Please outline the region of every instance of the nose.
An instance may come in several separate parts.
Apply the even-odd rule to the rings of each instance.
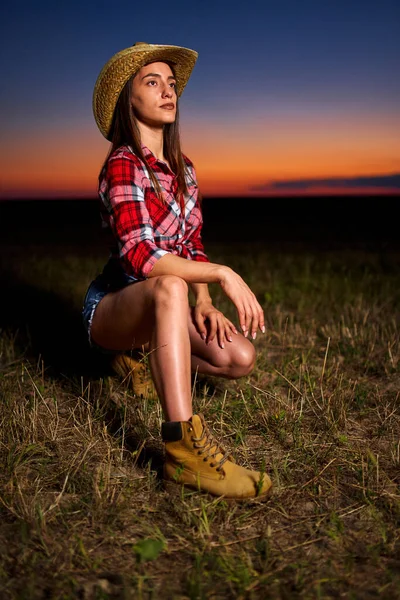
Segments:
[[[163,86],[162,95],[163,97],[172,98],[173,96],[173,88],[170,87],[168,82]]]

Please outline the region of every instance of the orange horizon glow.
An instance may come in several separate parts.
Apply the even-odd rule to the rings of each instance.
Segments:
[[[400,137],[396,134],[400,129],[400,115],[322,115],[292,116],[278,119],[252,116],[234,125],[230,121],[188,120],[182,125],[182,148],[195,164],[200,191],[204,197],[246,196],[250,197],[324,195],[399,195],[399,189],[367,186],[330,188],[317,180],[382,176],[400,173]],[[98,174],[110,146],[94,126],[79,127],[24,132],[24,145],[15,134],[1,146],[0,159],[2,167],[0,199],[23,198],[96,197]],[[274,182],[310,180],[314,180],[311,188],[299,190],[293,189],[278,190],[272,188]],[[261,192],[253,189],[258,186],[265,186]]]

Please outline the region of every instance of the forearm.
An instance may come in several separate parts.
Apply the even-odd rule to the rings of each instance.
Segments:
[[[189,284],[197,284],[220,283],[222,278],[223,271],[228,268],[219,264],[207,262],[199,262],[190,260],[171,254],[166,254],[156,262],[154,266],[148,275],[148,278],[166,275],[175,275],[182,278]]]
[[[160,276],[173,275],[181,278],[189,284],[205,284],[218,283],[226,295],[233,303],[237,310],[241,329],[247,337],[249,331],[254,339],[258,328],[265,333],[263,310],[256,297],[242,278],[233,270],[229,267],[215,263],[195,261],[184,258],[168,253],[158,259],[149,273],[148,278]],[[204,295],[205,287],[197,288]],[[208,303],[202,302],[201,307],[207,308]]]
[[[212,302],[207,283],[190,283],[190,286],[194,294],[196,302],[196,304],[199,304],[203,302]]]

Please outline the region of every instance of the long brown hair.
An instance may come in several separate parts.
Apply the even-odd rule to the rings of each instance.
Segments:
[[[111,146],[103,165],[102,172],[105,167],[110,156],[116,149],[125,144],[131,146],[134,152],[143,162],[147,169],[156,194],[160,200],[164,201],[159,182],[153,170],[149,165],[142,151],[140,133],[134,114],[131,102],[131,95],[132,83],[136,72],[127,82],[122,90],[117,102],[113,117],[110,133],[111,133]],[[164,155],[170,166],[177,178],[177,197],[182,205],[183,199],[183,194],[188,192],[185,176],[187,169],[181,150],[179,123],[179,106],[177,98],[176,105],[176,117],[173,123],[165,124],[163,131]]]

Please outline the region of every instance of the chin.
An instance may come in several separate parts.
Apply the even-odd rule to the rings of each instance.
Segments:
[[[157,128],[162,127],[165,125],[175,122],[176,115],[165,115],[165,117],[161,119],[149,119],[143,122],[152,127],[156,127]]]
[[[171,123],[175,122],[176,116],[175,112],[174,114],[168,115],[170,114],[166,114],[163,120],[163,122],[167,124],[167,123]]]

